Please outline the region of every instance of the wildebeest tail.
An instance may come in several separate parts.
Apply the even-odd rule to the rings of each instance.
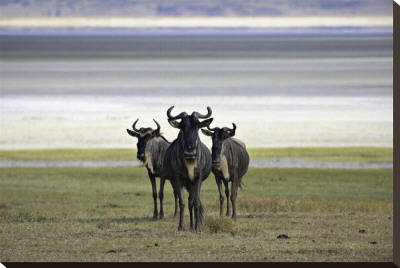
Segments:
[[[240,190],[243,190],[244,185],[245,186],[243,182],[242,183],[242,179],[240,179],[239,186]]]

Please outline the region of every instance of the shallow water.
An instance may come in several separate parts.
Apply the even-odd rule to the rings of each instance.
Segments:
[[[88,147],[136,147],[136,141],[125,132],[136,119],[140,118],[138,126],[154,126],[153,118],[159,122],[167,139],[173,140],[179,132],[167,123],[166,110],[174,104],[173,114],[196,111],[206,113],[206,106],[212,107],[214,120],[211,127],[231,126],[234,121],[238,127],[236,136],[251,147],[320,146],[393,146],[393,73],[392,36],[379,36],[281,37],[211,38],[191,37],[145,38],[139,37],[121,38],[105,37],[96,39],[84,37],[58,39],[33,37],[23,39],[8,37],[2,44],[1,77],[1,129],[0,144],[2,149]],[[210,147],[210,139],[200,133],[201,139]]]
[[[251,159],[248,167],[261,168],[311,168],[334,169],[370,169],[393,168],[393,163],[379,162],[338,162],[316,161],[310,161],[302,159],[292,158],[270,158],[266,159]],[[5,167],[111,167],[134,166],[144,166],[138,161],[32,161],[10,160],[0,160],[0,168]]]

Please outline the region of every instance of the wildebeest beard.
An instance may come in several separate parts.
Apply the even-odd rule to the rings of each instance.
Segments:
[[[186,166],[188,171],[189,179],[193,181],[195,177],[195,169],[197,166],[197,160],[196,158],[194,159],[185,159],[186,161]]]
[[[149,168],[152,173],[154,173],[153,167],[152,158],[150,153],[146,153],[145,156],[144,162],[143,160],[142,162],[147,168]]]

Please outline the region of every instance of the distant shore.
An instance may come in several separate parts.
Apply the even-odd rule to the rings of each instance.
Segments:
[[[355,162],[336,162],[314,161],[309,161],[301,159],[291,158],[276,158],[274,159],[260,159],[250,160],[249,167],[258,168],[310,168],[333,169],[370,169],[393,168],[393,163],[385,163]],[[8,160],[0,160],[0,168],[21,167],[107,167],[130,166],[139,166],[141,165],[139,161],[30,161]]]
[[[375,147],[334,147],[330,148],[318,147],[313,148],[307,147],[301,147],[297,148],[248,148],[250,159],[250,167],[262,168],[267,167],[313,168],[337,168],[341,169],[380,168],[393,168],[393,148]],[[120,149],[116,148],[110,149],[92,149],[77,148],[73,149],[49,149],[27,150],[0,150],[0,167],[72,167],[131,166],[139,166],[141,165],[136,158],[136,148],[128,149]]]

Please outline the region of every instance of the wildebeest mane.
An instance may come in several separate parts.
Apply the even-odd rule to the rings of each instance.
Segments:
[[[222,148],[221,155],[225,155],[226,159],[227,157],[227,162],[231,164],[229,165],[235,166],[238,173],[237,176],[241,177],[247,172],[248,168],[248,166],[249,158],[247,153],[245,144],[241,141],[235,138],[231,137],[232,138],[225,139],[222,144]]]

